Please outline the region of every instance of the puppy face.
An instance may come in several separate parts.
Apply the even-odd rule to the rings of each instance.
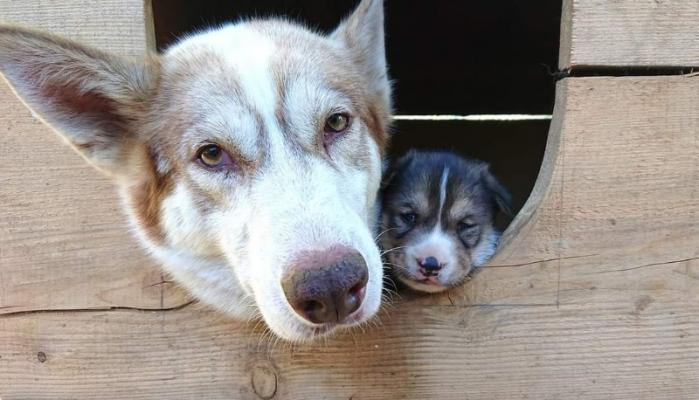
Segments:
[[[393,274],[410,288],[426,292],[439,292],[462,283],[474,267],[480,266],[493,256],[500,235],[493,226],[495,214],[500,211],[510,213],[509,194],[488,170],[487,164],[461,158],[451,153],[441,152],[420,152],[412,151],[397,162],[389,174],[383,194],[382,229],[381,242]]]

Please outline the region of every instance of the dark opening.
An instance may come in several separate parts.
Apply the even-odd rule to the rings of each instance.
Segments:
[[[391,76],[395,82],[396,115],[551,114],[554,101],[554,73],[557,67],[561,0],[478,0],[470,1],[436,0],[428,3],[423,0],[386,0],[387,54]],[[411,147],[455,150],[463,155],[481,159],[490,163],[494,172],[513,193],[515,210],[519,210],[531,192],[542,161],[549,125],[548,120],[474,122],[470,121],[398,121],[395,126],[391,156],[400,155]],[[359,0],[238,0],[234,1],[214,0],[153,0],[157,46],[162,50],[183,34],[243,18],[273,16],[284,16],[326,32],[334,28],[357,4]]]

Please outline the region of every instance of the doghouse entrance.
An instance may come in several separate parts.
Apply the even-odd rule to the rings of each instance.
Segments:
[[[470,2],[401,0],[386,2],[386,37],[387,56],[394,85],[395,110],[397,115],[391,151],[393,158],[413,147],[455,150],[462,154],[487,161],[513,194],[515,211],[519,211],[533,188],[543,157],[554,100],[554,72],[558,61],[561,1],[482,0]],[[162,50],[183,34],[226,22],[257,16],[286,16],[328,32],[357,5],[358,0],[322,1],[294,0],[206,0],[195,2],[184,0],[152,0],[157,44]]]

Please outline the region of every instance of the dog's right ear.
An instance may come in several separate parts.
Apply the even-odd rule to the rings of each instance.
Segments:
[[[139,142],[134,125],[145,113],[148,96],[155,79],[155,68],[142,63],[132,63],[82,45],[50,35],[10,26],[0,26],[0,72],[10,84],[18,96],[45,122],[58,132],[82,155],[95,166],[111,175],[119,175],[125,168]]]

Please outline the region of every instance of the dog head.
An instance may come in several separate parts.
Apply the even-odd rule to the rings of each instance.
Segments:
[[[439,292],[462,283],[474,267],[482,265],[494,254],[500,234],[494,229],[494,217],[498,211],[510,214],[510,194],[489,171],[487,164],[473,160],[468,160],[446,152],[424,152],[412,151],[397,161],[388,176],[383,195],[382,229],[381,240],[394,275],[411,288],[427,292]]]
[[[0,70],[24,102],[86,159],[117,181],[138,236],[176,279],[200,299],[238,318],[260,314],[274,333],[289,340],[303,340],[369,319],[379,309],[382,280],[381,260],[373,235],[375,197],[380,185],[382,155],[388,139],[390,92],[384,52],[382,0],[363,0],[355,12],[330,35],[321,35],[281,20],[251,21],[221,27],[186,38],[161,55],[141,62],[127,60],[52,36],[13,27],[0,27]]]

